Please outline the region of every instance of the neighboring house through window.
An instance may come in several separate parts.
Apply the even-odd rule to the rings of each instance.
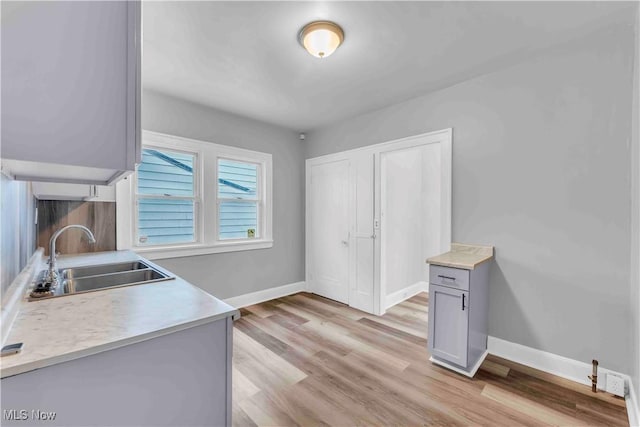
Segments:
[[[271,185],[272,160],[270,154],[241,149],[212,143],[153,133],[144,131],[142,161],[134,174],[117,184],[117,207],[118,249],[132,249],[152,259],[231,251],[266,248],[272,246]]]
[[[142,155],[142,161],[137,170],[137,190],[135,194],[137,213],[137,225],[136,242],[138,246],[164,245],[180,243],[190,243],[196,241],[195,229],[196,217],[195,213],[199,200],[198,190],[195,185],[194,174],[195,153],[181,153],[172,151],[144,148]]]
[[[218,159],[218,231],[220,240],[229,239],[254,238],[260,236],[259,223],[261,194],[260,187],[260,165],[255,163],[240,162],[226,159]]]

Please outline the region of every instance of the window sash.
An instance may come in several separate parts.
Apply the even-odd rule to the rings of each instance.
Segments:
[[[198,222],[200,206],[197,199],[181,197],[180,198],[170,197],[159,198],[153,197],[144,197],[135,200],[133,235],[133,246],[140,248],[167,247],[174,246],[181,246],[187,244],[199,243],[199,220]],[[174,242],[144,243],[140,242],[141,233],[140,232],[140,207],[139,200],[172,200],[191,201],[193,206],[192,214],[193,218],[190,220],[192,221],[193,237],[191,240],[182,240]],[[177,228],[175,227],[164,227],[167,228]]]
[[[195,196],[180,196],[160,195],[135,194],[136,199],[157,199],[180,200],[191,200],[196,201],[199,199]]]
[[[245,241],[250,241],[263,238],[263,221],[262,210],[263,212],[262,203],[260,200],[246,200],[230,199],[224,198],[226,199],[218,199],[216,205],[217,206],[216,213],[216,228],[215,232],[217,241],[220,242]],[[221,236],[221,217],[220,213],[221,205],[226,202],[227,203],[243,203],[257,206],[256,207],[256,233],[254,237],[239,237],[225,238]]]
[[[263,163],[232,156],[218,156],[216,160],[216,189],[215,196],[216,200],[239,200],[262,201],[263,189],[262,190],[263,172]],[[220,167],[220,160],[224,160],[237,163],[243,163],[256,166],[256,196],[251,196],[239,198],[220,196],[219,191]]]
[[[170,149],[160,146],[156,146],[152,144],[143,144],[142,150],[147,149],[157,150],[163,153],[178,153],[193,156],[192,175],[193,196],[184,196],[164,194],[158,194],[138,193],[139,182],[138,184],[139,174],[137,167],[134,176],[133,187],[134,211],[132,229],[132,243],[134,247],[143,248],[182,246],[192,244],[196,244],[200,242],[200,210],[201,201],[199,180],[200,172],[199,161],[200,157],[198,152],[194,151],[175,149]],[[193,238],[187,241],[186,240],[168,243],[144,244],[140,244],[140,200],[146,199],[172,200],[191,201],[193,206],[193,216],[192,220]]]
[[[145,150],[150,151],[157,151],[161,155],[171,157],[171,154],[189,156],[193,158],[191,168],[191,181],[192,195],[186,195],[181,197],[198,197],[198,169],[199,153],[195,151],[182,150],[178,149],[169,149],[152,145],[153,144],[144,144],[142,148],[143,154]],[[139,193],[139,169],[141,164],[136,169],[134,190],[137,196],[150,196],[154,197],[159,196],[165,196],[180,197],[180,195],[163,193]],[[166,173],[163,175],[176,175],[172,172],[170,173]],[[152,173],[162,173],[155,171],[146,171]],[[167,159],[163,162],[170,164]],[[158,163],[151,163],[148,165],[154,165]],[[173,189],[168,188],[165,190],[169,191]],[[157,158],[162,162],[163,158]],[[148,178],[146,179],[153,180],[152,178]],[[181,176],[185,176],[183,173]],[[173,165],[175,167],[179,166]]]
[[[234,197],[224,197],[219,195],[219,184],[216,187],[215,195],[216,207],[216,220],[215,237],[217,242],[249,241],[264,238],[265,219],[263,214],[265,201],[264,200],[263,179],[264,163],[233,156],[217,156],[216,161],[216,182],[219,183],[220,176],[220,160],[224,160],[237,163],[244,163],[256,166],[256,192],[255,196],[245,197],[240,198]],[[246,203],[256,206],[256,233],[254,237],[242,237],[224,238],[221,234],[221,207],[222,203]]]

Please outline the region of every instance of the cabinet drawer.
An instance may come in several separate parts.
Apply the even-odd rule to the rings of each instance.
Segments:
[[[462,290],[469,290],[469,270],[434,265],[430,265],[429,282],[432,284],[440,285]]]

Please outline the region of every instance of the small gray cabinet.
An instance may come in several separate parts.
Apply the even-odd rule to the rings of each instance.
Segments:
[[[140,117],[141,1],[46,1],[42,2],[2,2],[1,17],[2,62],[1,66],[2,128],[2,170],[6,175],[23,180],[108,185],[134,170],[140,155]]]
[[[488,283],[489,263],[484,263],[471,270],[434,265],[430,265],[429,292],[429,304],[428,345],[432,362],[442,365],[468,376],[473,376],[486,356],[487,352]]]

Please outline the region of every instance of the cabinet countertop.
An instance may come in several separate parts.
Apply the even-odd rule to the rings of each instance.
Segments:
[[[17,287],[16,292],[23,292],[16,302],[18,306],[17,313],[3,345],[20,342],[25,343],[21,353],[0,358],[0,373],[2,378],[91,355],[229,317],[240,315],[236,309],[176,276],[175,279],[143,285],[137,285],[29,302],[26,298],[31,282]],[[74,256],[61,256],[58,260],[58,268],[65,267],[133,261],[141,259],[173,277],[174,275],[162,268],[129,251],[115,251]],[[45,268],[46,264],[40,255],[40,260],[32,267],[36,272]]]
[[[467,244],[451,243],[451,251],[429,258],[425,261],[430,264],[435,265],[457,268],[472,270],[482,263],[491,260],[494,255],[494,246],[469,245]]]

